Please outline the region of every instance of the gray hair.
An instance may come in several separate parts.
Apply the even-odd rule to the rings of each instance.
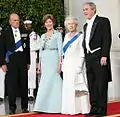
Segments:
[[[85,5],[89,5],[93,11],[94,9],[96,14],[96,7],[95,3],[91,2],[87,2],[83,4]]]
[[[76,18],[72,16],[68,16],[68,18],[67,16],[64,22],[65,27],[67,28],[68,22],[69,20],[73,20],[76,25],[78,25],[78,21],[77,18]]]

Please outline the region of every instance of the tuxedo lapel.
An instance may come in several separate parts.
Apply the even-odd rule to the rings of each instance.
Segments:
[[[9,32],[9,36],[10,42],[15,44],[15,41],[13,31],[11,27],[10,26]]]
[[[84,26],[84,40],[86,36],[86,31],[88,23],[87,25],[87,22]]]
[[[97,26],[99,17],[97,15],[93,23],[90,36],[90,40],[91,40],[94,34],[96,27]]]
[[[86,44],[85,46],[85,43],[86,31],[88,23],[87,25],[87,23],[85,24],[83,30],[84,28],[84,36],[82,45],[85,49]]]

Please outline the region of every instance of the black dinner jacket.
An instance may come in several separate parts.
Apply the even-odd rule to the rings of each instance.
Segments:
[[[8,51],[12,51],[12,53],[15,49],[15,41],[12,29],[13,28],[9,27],[8,30],[5,31],[1,34],[0,39],[0,66],[6,64],[5,58],[7,50]],[[27,30],[19,28],[20,32],[21,39],[22,43],[23,52],[26,56],[26,63],[29,64],[30,64],[30,44],[29,40],[30,42],[29,36],[29,32],[28,34]]]
[[[94,58],[92,59],[100,59],[102,57],[107,57],[107,65],[109,74],[108,79],[108,81],[112,81],[111,69],[110,58],[110,51],[112,38],[111,37],[111,28],[109,19],[104,17],[100,17],[97,15],[93,23],[90,35],[90,39],[89,44],[91,50],[93,50],[100,47],[101,49],[93,53],[92,57]],[[85,54],[85,56],[87,52],[86,49],[85,41],[86,33],[87,24],[85,24],[83,28],[84,32],[83,46]]]
[[[93,23],[90,35],[90,39],[89,44],[91,50],[93,50],[99,47],[102,48],[97,52],[96,53],[98,57],[103,57],[101,56],[109,58],[110,54],[109,56],[111,45],[111,39],[112,41],[111,36],[111,29],[109,19],[104,17],[100,17],[97,15]],[[86,54],[85,40],[86,32],[87,24],[85,24],[84,27],[84,34],[83,47]]]

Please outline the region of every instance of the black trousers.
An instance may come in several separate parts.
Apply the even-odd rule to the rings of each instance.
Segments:
[[[100,58],[98,58],[93,54],[90,54],[86,55],[86,60],[87,76],[88,84],[90,95],[91,111],[95,112],[94,111],[93,109],[97,109],[96,110],[95,114],[98,114],[102,116],[106,115],[107,109],[107,99],[108,83],[108,70],[107,68],[109,67],[105,66],[101,66],[100,62]]]
[[[17,52],[13,54],[10,57],[10,62],[8,64],[7,81],[6,79],[7,87],[8,98],[9,104],[9,109],[16,109],[16,96],[18,87],[18,85],[20,90],[21,104],[21,108],[24,109],[24,108],[27,109],[28,107],[28,74],[26,60],[26,55],[25,57],[24,53],[20,52]]]

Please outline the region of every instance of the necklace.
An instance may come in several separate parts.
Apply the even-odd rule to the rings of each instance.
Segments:
[[[51,30],[47,32],[46,35],[46,39],[51,39],[52,36],[54,32],[54,30]]]

